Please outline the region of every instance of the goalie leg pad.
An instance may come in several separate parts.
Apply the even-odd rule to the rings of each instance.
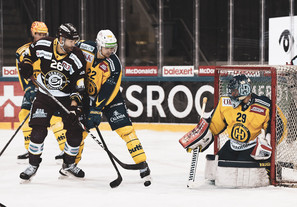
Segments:
[[[30,140],[31,136],[32,128],[28,126],[29,119],[27,119],[27,120],[24,124],[22,128],[23,133],[24,137],[24,144],[26,149],[28,150]],[[29,113],[30,111],[26,109],[21,109],[21,111],[19,113],[19,121],[22,122]]]
[[[126,126],[115,130],[118,134],[125,142],[131,156],[136,164],[146,161],[146,156],[142,146],[139,140],[136,135],[134,128],[131,126]]]
[[[262,187],[267,186],[270,184],[266,169],[264,163],[263,167],[259,167],[259,163],[249,161],[243,162],[245,161],[219,161],[216,173],[215,185],[220,187],[233,188],[241,188]]]
[[[208,154],[207,156],[206,154],[206,159],[205,172],[204,176],[206,180],[213,181],[215,180],[217,167],[218,163],[218,155],[212,155]]]

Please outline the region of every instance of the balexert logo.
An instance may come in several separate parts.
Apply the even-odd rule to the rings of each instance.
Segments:
[[[194,76],[194,67],[192,66],[163,66],[162,71],[163,76],[182,76],[189,77]]]

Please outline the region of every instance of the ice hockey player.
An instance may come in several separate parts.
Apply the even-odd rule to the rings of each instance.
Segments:
[[[90,41],[81,41],[78,45],[82,50],[86,59],[87,69],[87,74],[86,89],[90,99],[89,112],[87,116],[87,128],[91,129],[99,126],[101,119],[101,112],[105,115],[113,131],[114,129],[120,137],[125,141],[131,156],[136,164],[142,163],[146,166],[144,170],[140,170],[140,177],[144,180],[144,186],[149,186],[151,183],[150,174],[150,170],[146,161],[146,156],[142,146],[135,132],[134,128],[128,115],[126,107],[120,91],[120,87],[122,74],[122,67],[119,59],[116,54],[117,48],[117,40],[114,34],[109,30],[100,30],[97,35],[96,42]]]
[[[228,96],[222,96],[211,117],[206,120],[202,120],[201,124],[207,124],[208,126],[203,134],[195,139],[183,146],[187,149],[193,149],[200,147],[201,151],[205,151],[209,146],[213,140],[213,136],[221,133],[226,129],[229,140],[224,145],[217,154],[218,156],[218,160],[239,161],[252,161],[257,162],[270,159],[272,147],[271,146],[270,134],[271,130],[270,120],[271,114],[271,102],[269,98],[265,96],[259,96],[253,93],[250,79],[243,74],[232,77],[228,85]],[[265,131],[265,136],[261,137],[261,131]],[[266,176],[267,176],[265,169],[264,169]]]
[[[31,137],[29,145],[29,166],[20,174],[20,178],[24,180],[29,180],[36,172],[42,160],[41,155],[43,151],[43,146],[44,140],[47,135],[47,129],[50,125],[50,120],[52,116],[56,111],[60,112],[66,132],[66,140],[64,149],[62,169],[59,171],[63,176],[72,175],[80,178],[84,177],[84,173],[75,163],[75,158],[78,153],[80,144],[82,140],[82,130],[78,125],[78,117],[80,114],[81,95],[85,88],[84,84],[85,70],[85,60],[81,50],[75,45],[79,38],[76,28],[70,23],[64,23],[58,29],[57,38],[47,37],[40,40],[30,45],[24,56],[24,60],[19,65],[20,74],[26,79],[30,79],[33,74],[33,64],[40,59],[41,71],[36,80],[45,88],[61,103],[72,113],[67,114],[43,89],[39,88],[32,106],[31,111],[29,125],[32,129]]]
[[[19,113],[19,120],[21,123],[29,113],[32,103],[32,102],[36,95],[37,89],[31,80],[27,80],[22,77],[19,73],[19,81],[23,90],[25,91],[21,107],[21,111]],[[25,51],[29,48],[30,44],[34,43],[40,39],[44,37],[48,36],[48,28],[44,22],[34,21],[31,26],[31,31],[32,41],[20,47],[16,52],[16,66],[19,72],[19,63],[23,61]],[[57,114],[52,116],[50,123],[51,128],[58,142],[60,149],[62,153],[65,144],[66,138],[65,131],[63,128],[63,123],[61,117]],[[18,159],[28,159],[29,157],[28,149],[31,135],[32,128],[28,127],[28,121],[26,121],[22,128],[23,133],[24,137],[24,142],[25,148],[27,152],[23,154],[17,156]],[[33,75],[35,79],[40,72],[40,61],[36,61],[33,65]],[[54,158],[58,159],[62,159],[61,153]]]

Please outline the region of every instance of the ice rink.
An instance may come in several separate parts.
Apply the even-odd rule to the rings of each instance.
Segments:
[[[213,152],[213,146],[199,156],[197,175],[197,186],[193,189],[187,189],[186,185],[190,166],[191,156],[178,144],[178,140],[185,132],[159,132],[147,130],[141,130],[136,132],[145,150],[152,173],[152,184],[149,188],[144,186],[139,175],[139,171],[126,170],[118,166],[123,178],[122,184],[114,189],[109,188],[109,183],[118,177],[105,151],[91,138],[87,137],[82,161],[78,164],[86,173],[84,180],[74,179],[59,179],[59,170],[62,166],[56,162],[54,158],[60,152],[53,134],[49,131],[44,147],[43,160],[37,173],[30,183],[20,184],[19,174],[26,168],[27,164],[18,163],[17,155],[25,153],[22,134],[20,131],[0,158],[0,203],[9,207],[35,207],[39,206],[72,207],[92,206],[115,207],[173,207],[194,206],[205,207],[238,206],[242,207],[275,206],[281,207],[288,206],[297,206],[297,188],[275,187],[271,186],[267,187],[250,189],[229,189],[219,188],[204,181],[205,154]],[[101,131],[110,150],[124,163],[133,163],[124,142],[115,132],[107,131]],[[13,134],[14,130],[0,130],[0,151]],[[91,132],[98,137],[95,131]]]

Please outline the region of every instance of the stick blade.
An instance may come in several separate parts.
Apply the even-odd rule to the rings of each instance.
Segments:
[[[110,185],[111,188],[115,188],[119,186],[120,185],[122,181],[122,178],[119,174],[118,178],[111,182]]]

